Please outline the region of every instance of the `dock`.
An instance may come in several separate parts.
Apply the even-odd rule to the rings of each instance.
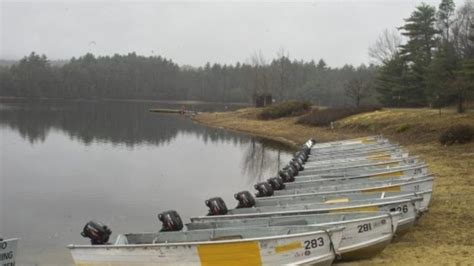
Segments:
[[[153,109],[149,109],[149,112],[165,113],[180,114],[184,114],[188,115],[197,114],[197,112],[195,111],[186,110],[178,109],[173,109],[155,108],[151,108]]]

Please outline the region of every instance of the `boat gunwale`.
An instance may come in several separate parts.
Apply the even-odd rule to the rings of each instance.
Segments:
[[[405,171],[413,170],[417,169],[424,168],[428,169],[428,165],[424,163],[416,166],[404,167],[398,167],[400,168],[394,167],[389,170],[371,173],[360,175],[354,175],[327,177],[323,174],[319,174],[295,176],[295,181],[288,184],[304,184],[310,182],[317,182],[328,181],[341,180],[360,179],[373,177],[377,177],[377,175],[382,175]],[[409,175],[400,176],[405,178],[414,177],[418,177],[417,175],[413,174]],[[306,178],[307,180],[296,181],[300,178]],[[423,174],[419,176],[429,175],[431,174]],[[337,172],[333,174],[338,174]]]
[[[233,214],[220,215],[204,216],[195,216],[190,218],[191,221],[194,222],[194,220],[205,220],[218,218],[226,218],[230,219],[235,218],[253,216],[259,216],[264,217],[270,215],[277,215],[281,214],[284,215],[286,214],[291,215],[291,213],[311,213],[317,211],[325,212],[336,211],[340,209],[347,209],[368,207],[379,206],[383,206],[400,203],[404,203],[408,202],[413,203],[417,201],[423,201],[423,196],[415,196],[417,197],[404,198],[392,200],[384,202],[376,202],[367,204],[339,206],[334,208],[309,209],[300,209],[284,211],[264,212],[245,213]]]
[[[389,153],[400,152],[408,152],[400,146],[395,146],[397,147],[382,147],[373,149],[365,150],[358,149],[356,152],[356,150],[352,151],[348,150],[344,152],[330,153],[320,153],[314,154],[312,153],[307,156],[310,160],[318,160],[322,159],[326,160],[330,159],[349,158],[354,158],[360,156],[364,156],[369,154],[378,153],[391,152]]]
[[[322,223],[308,224],[304,226],[311,226],[315,227],[322,226],[338,225],[344,223],[353,223],[364,222],[370,220],[384,218],[389,218],[398,216],[400,221],[400,219],[402,215],[402,213],[398,211],[395,212],[379,211],[384,213],[380,214],[375,215],[377,216],[369,216],[362,218],[353,219],[347,220],[342,220],[331,222]],[[281,217],[288,218],[294,217],[297,218],[296,216],[305,216],[303,215],[296,215],[294,216],[283,216]],[[205,223],[214,223],[212,222],[199,221],[194,223],[204,224]],[[340,212],[342,213],[337,213],[342,215],[346,214],[350,214],[352,212]],[[280,225],[267,225],[265,226],[272,227],[277,227]],[[191,231],[202,230],[206,230],[204,229],[192,229]],[[374,212],[370,212],[366,211],[361,213],[365,213],[369,214]],[[241,228],[239,227],[222,227],[225,228]],[[266,218],[264,217],[259,217],[255,219],[261,219]],[[251,227],[256,226],[250,224],[249,227]],[[271,219],[276,217],[266,217]],[[245,218],[248,219],[253,219],[251,218]],[[319,215],[323,215],[325,214],[321,214]],[[305,218],[300,218],[303,219]]]
[[[311,146],[311,151],[327,151],[325,150],[333,151],[337,152],[343,150],[353,150],[359,148],[369,149],[377,147],[383,147],[402,146],[398,143],[394,143],[387,140],[383,140],[385,141],[379,141],[371,143],[347,143],[342,145],[322,146],[314,146],[316,145]],[[336,149],[334,151],[334,148],[338,148]]]
[[[408,156],[410,157],[402,158],[396,158],[380,161],[374,161],[366,160],[368,161],[360,164],[348,165],[342,165],[344,166],[338,168],[336,167],[323,167],[326,165],[332,165],[328,163],[327,164],[315,165],[307,165],[310,167],[304,167],[306,168],[300,172],[303,173],[308,170],[308,172],[318,170],[323,171],[342,169],[356,168],[360,167],[371,166],[376,166],[394,163],[400,162],[404,162],[410,160],[418,160],[421,158],[418,156]],[[341,163],[337,162],[333,164],[343,164]],[[308,161],[304,164],[306,165]]]
[[[383,199],[389,199],[408,198],[413,197],[422,196],[426,194],[432,194],[434,190],[430,189],[427,189],[429,190],[425,190],[405,192],[406,194],[385,197],[383,198],[378,198],[356,199],[349,201],[352,202],[359,202],[372,200]],[[309,195],[298,194],[294,195],[290,195],[286,198],[297,197],[303,197],[310,196],[308,197],[315,196],[313,197],[323,196],[321,195],[316,195],[313,194]],[[281,198],[276,199],[271,196],[269,197],[257,198],[259,202],[261,198],[263,202],[264,201],[280,200]],[[273,205],[264,205],[262,206],[258,206],[256,207],[275,206]],[[340,195],[341,197],[344,196],[350,197],[350,195]],[[405,193],[402,191],[398,192],[395,193]],[[345,194],[343,193],[333,193],[336,194]],[[359,194],[355,194],[355,196],[360,196]],[[376,192],[379,193],[383,193],[383,191],[381,192]],[[321,202],[322,205],[325,202]],[[290,202],[285,204],[290,204],[291,206]],[[278,197],[282,197],[280,196],[275,196]],[[349,194],[351,193],[346,193]],[[299,203],[294,203],[297,204]]]
[[[334,147],[329,148],[325,148],[317,149],[311,148],[311,152],[309,155],[313,157],[335,155],[344,153],[355,154],[367,152],[378,151],[390,150],[395,149],[403,149],[403,146],[402,146],[398,144],[391,144],[385,143],[383,144],[376,144],[368,146],[366,145],[361,145],[358,147],[350,147],[352,148],[346,147],[349,149],[342,149],[332,150],[330,149]]]
[[[82,248],[114,248],[155,247],[179,246],[200,245],[222,244],[246,242],[261,241],[302,237],[310,235],[325,233],[331,238],[333,232],[341,232],[346,228],[341,226],[324,229],[314,228],[318,230],[299,233],[282,235],[270,236],[257,237],[240,239],[216,240],[216,241],[209,240],[185,242],[156,243],[148,244],[125,244],[117,245],[113,244],[107,245],[80,245],[70,244],[67,246],[69,249]],[[141,234],[160,234],[155,232],[146,232],[144,233],[138,233]],[[298,226],[301,227],[306,227],[311,228],[311,226]],[[179,232],[187,232],[185,231],[176,231]],[[287,227],[291,230],[291,226]],[[127,235],[125,234],[118,234],[121,235]]]
[[[407,185],[424,182],[430,181],[434,181],[434,178],[432,174],[425,174],[419,176],[401,177],[396,179],[390,180],[373,180],[373,182],[388,182],[388,184],[375,187],[369,187],[359,188],[344,190],[339,190],[325,191],[315,192],[297,193],[297,191],[302,190],[308,188],[291,188],[283,190],[285,191],[294,191],[294,193],[292,194],[274,195],[270,197],[279,197],[299,195],[316,194],[314,193],[323,194],[332,194],[335,192],[346,192],[359,191],[363,192],[363,190],[381,189],[396,186]],[[341,184],[327,185],[330,186],[336,186]],[[393,184],[392,182],[397,182],[402,181],[401,183],[397,183]],[[261,197],[262,199],[267,197]],[[324,187],[326,186],[321,186]]]

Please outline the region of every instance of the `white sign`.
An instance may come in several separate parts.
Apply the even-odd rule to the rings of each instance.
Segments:
[[[6,240],[0,241],[0,266],[15,266],[15,261],[17,245],[18,239],[8,239],[10,240]]]

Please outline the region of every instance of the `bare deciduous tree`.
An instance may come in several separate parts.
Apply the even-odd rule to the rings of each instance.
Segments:
[[[353,100],[356,107],[359,107],[362,100],[364,98],[367,96],[366,91],[366,87],[364,83],[361,79],[357,78],[353,78],[345,84],[345,93],[349,98]]]
[[[282,47],[277,53],[277,59],[273,61],[275,63],[274,72],[274,76],[273,80],[276,80],[276,86],[273,88],[276,93],[279,100],[285,99],[288,93],[289,77],[289,73],[290,69],[289,68],[291,63],[289,59],[289,53]]]
[[[457,54],[463,57],[468,57],[470,52],[473,50],[472,43],[470,39],[471,30],[471,26],[474,22],[474,4],[472,0],[467,0],[457,11],[453,22],[451,28],[453,41]]]
[[[369,47],[368,51],[369,57],[373,60],[375,64],[384,64],[394,58],[394,57],[398,52],[400,44],[401,46],[402,40],[400,33],[395,29],[390,30],[386,28],[382,33],[377,39],[373,45]]]
[[[254,69],[253,78],[254,82],[253,93],[254,95],[259,94],[265,94],[270,92],[269,75],[268,71],[267,62],[261,51],[255,53],[250,57],[251,64]]]

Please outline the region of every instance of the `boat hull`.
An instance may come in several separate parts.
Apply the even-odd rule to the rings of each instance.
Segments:
[[[382,252],[392,241],[392,237],[387,236],[377,239],[372,239],[366,243],[362,246],[340,250],[341,254],[341,258],[338,260],[345,261],[349,261],[367,259],[371,258]]]
[[[330,186],[312,187],[289,189],[275,191],[273,196],[268,198],[270,200],[275,200],[298,196],[320,196],[347,193],[362,194],[366,194],[384,192],[419,192],[432,191],[433,183],[434,179],[430,176],[425,177],[404,179],[394,179],[391,181],[371,181],[359,184],[355,183],[350,185],[347,185],[340,181],[342,184],[335,184]],[[423,200],[419,209],[422,213],[427,210],[431,201],[432,193],[423,193]],[[258,200],[264,201],[266,198],[262,198]]]
[[[367,258],[363,251],[367,249],[373,253],[377,250],[380,252],[391,240],[397,230],[399,221],[401,217],[401,213],[374,213],[369,212],[362,214],[347,213],[337,214],[302,215],[298,216],[271,218],[249,219],[240,219],[231,221],[204,223],[191,223],[187,225],[188,230],[195,230],[211,228],[241,228],[273,226],[277,226],[283,224],[300,223],[304,223],[310,226],[340,226],[344,227],[339,251],[342,258],[341,259],[346,261]],[[361,252],[361,256],[356,256],[359,249]],[[341,220],[333,220],[333,217],[337,217]]]
[[[339,247],[342,235],[342,230],[329,232],[320,231],[293,235],[243,240],[211,241],[167,244],[165,243],[155,244],[127,245],[69,246],[76,266],[114,266],[137,265],[145,266],[158,265],[279,265],[283,264],[298,265],[331,265],[336,255],[335,249]]]

